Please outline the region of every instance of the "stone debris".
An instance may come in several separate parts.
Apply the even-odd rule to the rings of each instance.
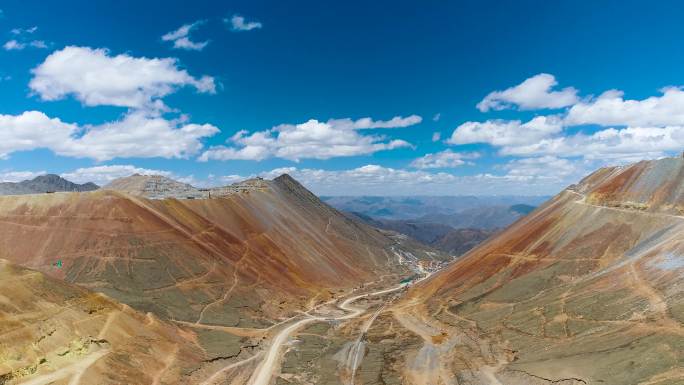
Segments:
[[[120,191],[133,195],[142,196],[149,199],[210,199],[224,197],[236,194],[241,194],[256,191],[265,191],[269,189],[269,182],[260,178],[250,179],[226,186],[201,189],[186,183],[179,182],[167,177],[159,175],[144,175],[136,174],[131,176],[117,179],[102,188],[104,189]]]

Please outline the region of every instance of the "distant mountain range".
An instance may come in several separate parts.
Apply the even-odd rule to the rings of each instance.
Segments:
[[[533,211],[535,206],[520,203],[508,206],[480,206],[464,210],[457,213],[443,214],[435,213],[426,215],[413,219],[391,219],[373,218],[372,216],[357,212],[350,212],[353,216],[375,227],[403,234],[451,255],[462,255],[498,231]]]
[[[510,208],[513,212],[522,210],[516,205],[523,205],[535,207],[549,198],[545,196],[407,196],[400,197],[385,196],[325,196],[320,199],[341,211],[360,213],[374,218],[385,219],[414,219],[434,215],[449,215],[480,208],[498,206],[506,210]],[[469,225],[463,225],[458,227],[469,227]]]
[[[388,220],[376,219],[360,213],[348,213],[348,215],[355,217],[375,227],[403,234],[434,248],[454,256],[462,255],[486,239],[493,234],[497,232],[497,228],[455,228],[447,224],[431,222],[422,222],[418,220]]]
[[[77,184],[69,181],[55,174],[45,174],[37,177],[31,180],[27,180],[16,183],[12,182],[4,182],[0,183],[0,195],[18,195],[33,194],[53,192],[80,192],[97,190],[99,186],[90,182],[83,184]]]
[[[516,204],[509,206],[499,206],[501,205],[475,207],[451,214],[429,214],[415,219],[416,222],[427,223],[437,223],[447,225],[457,229],[462,228],[470,228],[493,229],[505,227],[534,210],[535,206],[524,204]]]

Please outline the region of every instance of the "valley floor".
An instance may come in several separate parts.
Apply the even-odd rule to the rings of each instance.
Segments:
[[[355,290],[361,294],[354,293],[311,306],[298,315],[281,321],[265,329],[233,328],[208,325],[200,323],[177,322],[192,328],[216,330],[240,336],[259,337],[258,345],[250,353],[238,354],[234,359],[226,360],[221,366],[215,365],[203,369],[206,379],[200,382],[202,385],[235,384],[264,385],[272,384],[275,376],[277,383],[300,383],[298,377],[314,376],[331,375],[331,382],[312,382],[319,383],[354,384],[357,370],[362,366],[366,349],[365,335],[379,316],[387,311],[388,306],[402,294],[410,285],[428,277],[430,273],[424,270],[421,278],[408,282],[397,283],[397,277],[388,277]],[[294,367],[308,362],[293,363],[293,354],[305,354],[309,347],[306,342],[308,338],[316,335],[315,330],[340,330],[341,335],[332,337],[340,344],[344,345],[337,354],[338,360],[337,369],[331,368],[329,373],[309,372],[305,369],[295,376],[288,373]],[[333,380],[335,373],[340,373],[342,379]],[[347,334],[351,335],[349,341],[344,342]],[[294,361],[299,361],[295,356]]]
[[[361,294],[353,293],[311,306],[297,316],[286,319],[265,329],[229,328],[193,323],[180,323],[193,328],[217,330],[241,336],[258,337],[259,341],[249,353],[240,352],[237,356],[202,370],[202,385],[237,384],[251,385],[324,384],[358,385],[383,384],[443,385],[463,383],[501,385],[494,373],[508,361],[508,352],[493,341],[480,339],[473,323],[465,320],[458,328],[451,327],[448,331],[435,319],[425,316],[419,303],[398,303],[410,287],[429,277],[433,273],[414,267],[421,275],[412,281],[396,284],[398,278],[381,280],[357,289]],[[464,367],[470,368],[468,382],[456,382],[451,364],[454,359],[463,361]],[[454,349],[456,345],[465,346],[477,353],[470,356],[457,357],[462,349]]]

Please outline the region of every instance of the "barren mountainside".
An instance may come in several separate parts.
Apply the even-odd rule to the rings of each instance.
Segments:
[[[212,374],[220,375],[225,363],[262,348],[263,335],[269,328],[304,309],[371,282],[396,282],[413,274],[406,258],[426,264],[439,262],[444,257],[428,248],[388,237],[374,228],[348,218],[323,203],[288,175],[271,181],[261,181],[261,188],[208,199],[150,199],[109,188],[87,193],[29,195],[0,197],[0,258],[38,271],[52,278],[38,278],[40,273],[16,273],[22,277],[27,274],[50,283],[46,288],[31,286],[25,300],[50,309],[68,308],[82,297],[106,302],[97,316],[80,310],[58,329],[61,336],[49,349],[63,349],[73,340],[79,343],[79,358],[106,349],[112,353],[125,348],[129,367],[110,354],[94,368],[88,369],[88,378],[100,378],[104,371],[122,372],[122,378],[135,378],[135,370],[145,370],[148,376],[161,366],[183,360],[181,365],[176,364],[154,383],[193,383]],[[40,312],[9,301],[17,326],[23,330],[37,329],[12,348],[22,359],[9,361],[0,354],[1,374],[18,378],[32,375],[35,366],[20,374],[14,372],[52,355],[47,349],[27,356],[28,344],[41,339],[39,333],[49,333],[48,326],[39,324]],[[125,321],[126,336],[134,346],[93,337],[110,330],[102,321],[113,326]],[[159,335],[152,335],[155,352],[144,352],[134,342],[145,343],[145,333],[157,333],[144,327],[145,318],[161,321]],[[54,304],[42,304],[41,295],[55,289]],[[49,364],[40,368],[40,375],[52,373]],[[110,318],[110,314],[124,312],[127,318]],[[182,341],[173,340],[168,334],[184,336]],[[61,289],[69,291],[64,297],[57,295]],[[110,300],[105,300],[92,292],[105,294]],[[122,383],[110,378],[105,383]],[[114,335],[116,342],[125,337]]]
[[[433,275],[445,256],[396,232],[376,229],[327,205],[286,174],[273,180],[256,179],[218,189],[198,190],[201,198],[188,197],[175,183],[137,175],[95,192],[0,197],[0,366],[0,384],[97,383],[284,385],[288,384],[439,385],[672,385],[683,383],[684,349],[684,159],[670,158],[599,170],[567,189]],[[476,233],[447,241],[465,245]]]
[[[29,376],[28,384],[67,383],[111,384],[160,383],[162,375],[170,382],[181,382],[182,373],[189,373],[199,368],[202,362],[210,358],[201,347],[194,335],[172,324],[162,322],[152,315],[137,312],[104,296],[50,277],[38,272],[22,268],[0,259],[0,354],[0,384],[21,383]],[[175,367],[166,371],[170,358],[174,358]]]
[[[425,339],[418,355],[427,354],[435,361],[435,367],[418,369],[414,377],[425,379],[414,383],[449,383],[445,378],[449,373],[461,384],[625,384],[679,384],[684,382],[684,285],[684,158],[669,158],[600,170],[562,192],[529,215],[475,249],[449,267],[415,287],[395,313],[407,328]],[[442,335],[439,340],[430,340],[429,335]]]

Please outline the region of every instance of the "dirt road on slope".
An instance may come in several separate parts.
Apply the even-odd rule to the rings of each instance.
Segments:
[[[393,287],[369,293],[362,294],[351,297],[345,300],[336,307],[346,312],[344,315],[312,315],[305,313],[307,317],[292,324],[279,332],[273,339],[264,359],[257,367],[248,383],[250,385],[269,385],[279,368],[279,363],[282,353],[283,347],[293,334],[306,325],[314,322],[327,321],[341,321],[356,318],[364,314],[368,310],[360,307],[353,306],[353,303],[363,298],[375,297],[399,291],[409,285],[409,283],[403,283]],[[355,365],[360,365],[359,356]],[[420,280],[427,278],[428,274]]]

